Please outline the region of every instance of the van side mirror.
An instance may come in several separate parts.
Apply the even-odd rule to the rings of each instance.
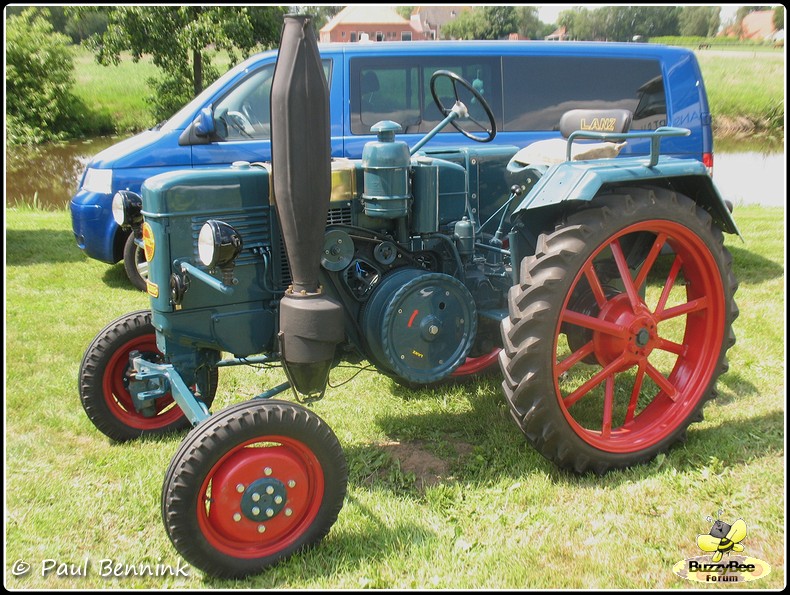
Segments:
[[[214,121],[211,107],[204,107],[193,122],[193,126],[195,134],[202,137],[211,136],[215,130]]]
[[[203,108],[189,126],[186,127],[179,137],[178,141],[180,146],[184,146],[204,144],[209,144],[214,136],[216,130],[211,105]]]

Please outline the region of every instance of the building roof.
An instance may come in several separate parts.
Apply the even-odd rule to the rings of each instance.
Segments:
[[[454,19],[463,12],[470,9],[470,6],[418,6],[413,9],[412,15],[418,15],[421,22],[433,26],[441,26],[449,22]]]
[[[766,10],[764,11],[754,11],[745,16],[742,22],[743,37],[753,39],[767,39],[771,37],[775,30],[773,23],[773,10]]]
[[[740,35],[740,39],[752,39],[756,40],[771,39],[775,37],[775,29],[773,23],[773,10],[751,11],[742,19],[740,33],[734,24],[718,34],[721,35],[729,36]]]
[[[544,39],[549,40],[565,40],[568,38],[567,31],[565,26],[561,26],[549,35],[544,37]]]
[[[379,5],[349,5],[342,10],[321,28],[320,32],[329,32],[339,25],[344,24],[362,24],[367,25],[378,24],[401,25],[409,25],[409,21],[400,16],[392,7]]]

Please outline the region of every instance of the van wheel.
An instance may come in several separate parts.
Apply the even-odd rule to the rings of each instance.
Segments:
[[[143,248],[139,246],[135,243],[135,234],[131,233],[127,239],[124,248],[123,262],[125,271],[132,284],[141,291],[147,291],[148,270],[149,266],[145,256]]]
[[[509,317],[502,321],[503,350],[499,359],[504,376],[503,389],[512,414],[525,436],[540,453],[560,466],[581,473],[591,470],[597,473],[645,462],[685,438],[688,425],[701,420],[704,403],[715,395],[715,382],[727,369],[726,353],[735,340],[731,325],[739,313],[733,298],[737,285],[732,269],[732,257],[723,245],[723,236],[708,214],[687,197],[660,188],[638,188],[600,196],[587,208],[573,213],[551,233],[540,235],[535,255],[525,257],[520,266],[520,283],[509,290]]]

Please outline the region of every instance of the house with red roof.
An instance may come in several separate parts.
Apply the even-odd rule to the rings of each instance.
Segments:
[[[426,32],[418,19],[406,19],[401,16],[390,6],[376,5],[349,5],[342,10],[319,30],[319,42],[348,42],[369,41],[373,42],[394,41],[406,41],[432,39],[430,31]]]

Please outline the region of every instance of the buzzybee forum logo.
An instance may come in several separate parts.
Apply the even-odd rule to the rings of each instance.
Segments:
[[[708,534],[701,534],[696,538],[699,549],[709,554],[679,561],[672,569],[680,578],[705,583],[738,583],[760,579],[770,574],[770,566],[764,561],[740,554],[745,549],[742,543],[748,533],[748,528],[744,520],[739,518],[730,525],[719,518],[723,511],[719,510],[715,522],[710,516],[705,519],[713,524]]]

